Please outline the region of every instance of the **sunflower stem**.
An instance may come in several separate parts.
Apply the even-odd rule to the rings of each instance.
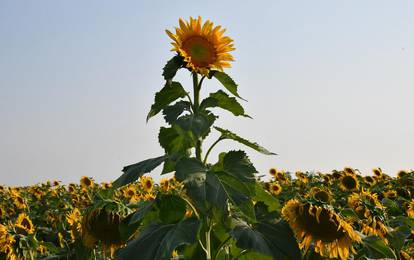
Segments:
[[[209,149],[208,149],[203,161],[203,164],[206,164],[207,163],[207,159],[210,153],[215,146],[216,145],[220,142],[220,141],[225,139],[224,137],[220,136],[210,147]]]
[[[198,76],[199,75],[195,72],[192,73],[193,81],[194,96],[193,101],[193,109],[194,115],[196,115],[197,116],[199,112],[200,94],[202,80],[199,85]],[[199,138],[197,141],[195,149],[196,151],[196,158],[201,161],[202,159],[201,160],[202,154],[201,156],[202,150],[202,140]]]

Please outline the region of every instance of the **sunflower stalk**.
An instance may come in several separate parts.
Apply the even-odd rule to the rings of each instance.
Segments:
[[[203,78],[202,79],[199,84],[198,78],[198,74],[194,72],[192,73],[193,81],[193,89],[194,93],[193,110],[194,114],[197,115],[199,114],[200,96],[201,85]],[[196,158],[200,160],[201,160],[202,154],[202,141],[200,137],[197,141],[195,149],[196,153]]]

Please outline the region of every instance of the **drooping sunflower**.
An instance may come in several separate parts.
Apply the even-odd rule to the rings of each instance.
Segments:
[[[84,188],[89,188],[93,186],[94,184],[93,180],[90,178],[86,176],[82,176],[84,177],[81,177],[80,181],[80,185]]]
[[[350,253],[357,253],[353,247],[354,242],[361,242],[361,238],[345,220],[331,209],[326,207],[318,206],[307,203],[302,203],[295,199],[292,199],[286,203],[282,210],[282,216],[289,224],[298,239],[300,248],[306,251],[313,241],[315,251],[322,256],[332,258],[339,258],[343,260],[347,259]]]
[[[200,16],[196,19],[190,17],[189,22],[179,18],[179,27],[175,29],[175,34],[168,30],[165,31],[173,41],[172,43],[173,47],[172,51],[176,51],[183,58],[186,63],[186,67],[195,72],[205,75],[207,75],[211,69],[217,69],[222,71],[225,68],[231,67],[230,62],[234,60],[232,55],[228,53],[236,49],[233,46],[233,40],[229,37],[223,35],[225,31],[221,26],[214,26],[212,22],[208,20],[203,23]]]
[[[354,174],[345,173],[340,179],[340,185],[339,185],[342,191],[355,191],[359,189],[359,182],[356,175]]]
[[[16,220],[15,225],[15,227],[18,233],[26,234],[30,234],[34,233],[34,226],[31,220],[27,214],[25,213],[20,213]]]
[[[282,188],[280,184],[276,182],[272,182],[271,184],[270,182],[269,188],[269,192],[275,195],[277,195],[281,193],[282,189]]]
[[[375,235],[384,238],[387,233],[387,228],[383,222],[384,216],[380,216],[384,213],[384,206],[378,201],[377,194],[373,194],[367,191],[363,190],[358,193],[353,193],[348,199],[348,205],[353,209],[360,219],[359,223],[362,227],[361,230],[363,234],[370,235]]]

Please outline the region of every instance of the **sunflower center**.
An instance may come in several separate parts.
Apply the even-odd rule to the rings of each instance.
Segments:
[[[189,38],[183,42],[183,48],[187,54],[191,57],[191,62],[200,67],[207,67],[215,61],[216,57],[216,53],[213,44],[211,43],[205,38],[201,36],[194,36]]]
[[[339,229],[339,224],[337,220],[333,217],[331,217],[330,213],[327,209],[322,209],[319,216],[319,223],[316,217],[316,206],[312,210],[312,216],[309,212],[310,206],[311,205],[307,204],[302,207],[297,207],[297,212],[301,226],[305,230],[311,234],[315,239],[319,239],[325,242],[331,242],[344,236],[344,231],[341,226]]]
[[[349,190],[355,189],[357,185],[357,183],[355,179],[351,176],[344,176],[342,180],[342,184]]]
[[[325,202],[329,202],[330,198],[328,193],[325,191],[319,191],[314,194],[314,198],[320,201]]]

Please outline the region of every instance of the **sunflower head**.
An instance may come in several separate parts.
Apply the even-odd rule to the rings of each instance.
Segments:
[[[354,174],[349,174],[347,173],[342,176],[340,180],[340,187],[342,191],[354,191],[359,189],[359,183],[356,175]]]
[[[34,233],[34,226],[31,220],[28,215],[25,214],[27,213],[20,213],[16,220],[15,225],[16,231],[21,234],[23,234],[25,235]]]
[[[397,191],[393,190],[387,190],[387,191],[383,193],[383,196],[389,199],[395,199],[397,196]]]
[[[84,177],[81,177],[80,181],[80,185],[84,188],[89,188],[93,186],[94,184],[93,180],[90,178],[86,176],[82,176]]]
[[[153,177],[147,176],[141,176],[140,178],[140,182],[142,187],[144,191],[148,193],[152,192],[154,186],[154,182],[152,178]]]
[[[277,182],[273,182],[269,184],[269,192],[275,195],[277,195],[281,193],[282,189],[281,185]]]
[[[348,174],[355,174],[355,170],[353,168],[349,167],[345,167],[344,170],[345,173]]]
[[[412,199],[408,204],[406,212],[409,217],[414,218],[414,199]]]
[[[364,176],[363,178],[365,183],[369,186],[373,186],[376,182],[376,180],[371,176]]]
[[[269,174],[273,176],[276,176],[277,172],[277,169],[275,168],[270,168],[269,170]]]
[[[354,242],[361,242],[360,236],[355,232],[350,224],[349,224],[331,209],[320,206],[313,205],[309,203],[302,203],[295,199],[292,199],[286,203],[282,210],[282,216],[289,224],[294,231],[302,249],[307,250],[313,241],[316,252],[325,257],[338,258],[344,260],[348,258],[350,252],[356,253],[352,245]]]
[[[408,174],[409,173],[405,170],[401,170],[397,173],[397,177],[400,178],[402,178]]]
[[[314,199],[324,203],[330,203],[332,199],[332,196],[330,191],[329,190],[317,187],[313,187],[309,193],[310,197],[311,197]]]
[[[374,175],[378,177],[381,177],[382,176],[382,172],[381,168],[374,168],[373,171]]]
[[[175,34],[168,30],[165,31],[173,41],[172,43],[173,47],[172,51],[176,51],[183,58],[186,63],[186,67],[193,71],[204,75],[208,75],[209,71],[213,69],[223,70],[225,68],[231,67],[230,62],[234,60],[232,55],[228,53],[234,50],[232,39],[224,35],[225,30],[220,26],[215,26],[212,22],[208,20],[203,23],[200,16],[196,19],[190,17],[189,22],[179,18],[179,27],[175,28]]]
[[[332,177],[335,179],[340,179],[342,177],[342,173],[340,171],[336,171],[336,170],[332,172]]]
[[[161,190],[165,192],[169,191],[171,187],[169,179],[163,178],[165,179],[162,179],[160,180],[160,184]]]
[[[18,195],[17,196],[13,196],[14,205],[19,209],[23,209],[27,207],[26,206],[25,200],[22,196]]]

